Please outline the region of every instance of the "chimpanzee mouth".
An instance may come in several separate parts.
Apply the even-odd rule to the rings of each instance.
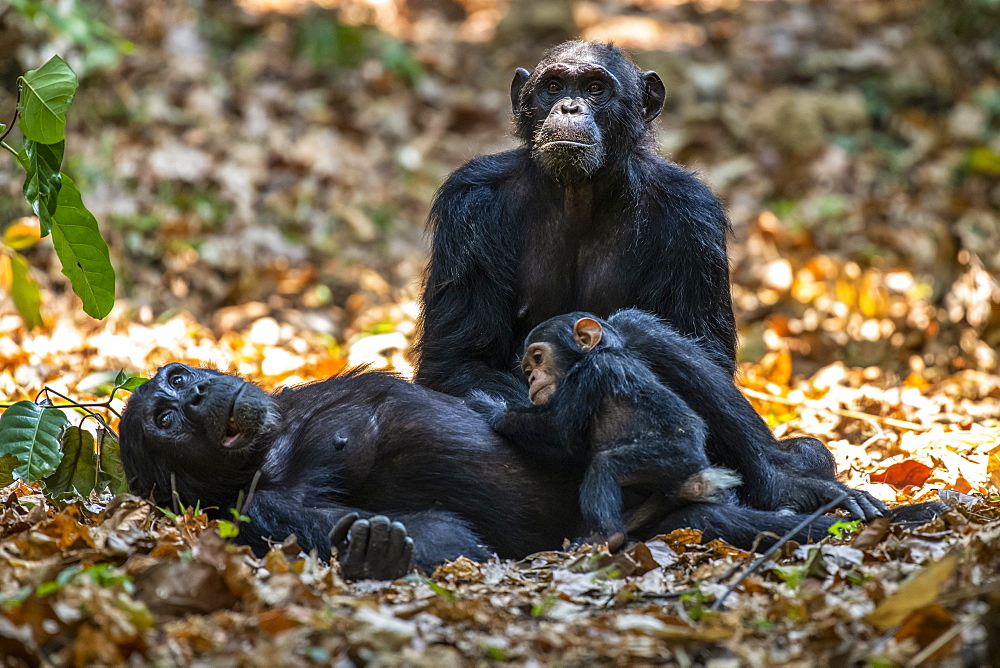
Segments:
[[[234,416],[230,416],[227,424],[226,429],[221,445],[225,448],[229,448],[237,441],[241,434],[241,432]]]
[[[597,141],[590,143],[586,142],[566,139],[559,139],[546,142],[539,147],[540,150],[558,149],[565,148],[592,148],[598,145]]]
[[[244,384],[234,395],[229,410],[229,416],[221,442],[221,446],[228,449],[233,447],[239,440],[243,432],[238,420],[236,416],[238,400],[245,387]]]

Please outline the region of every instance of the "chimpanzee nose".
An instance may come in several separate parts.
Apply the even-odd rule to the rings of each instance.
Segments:
[[[566,98],[559,103],[559,112],[566,114],[575,114],[581,112],[581,106],[577,100],[573,98]]]
[[[190,388],[188,396],[188,405],[193,408],[199,406],[207,394],[210,385],[210,381],[206,379],[198,382]]]

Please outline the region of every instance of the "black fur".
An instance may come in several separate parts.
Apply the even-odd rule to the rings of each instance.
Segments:
[[[627,533],[622,485],[648,498],[644,504],[655,517],[663,517],[667,511],[691,502],[684,496],[687,483],[711,467],[705,452],[705,425],[701,417],[668,388],[657,381],[646,365],[624,348],[624,342],[612,326],[587,313],[577,312],[549,319],[530,332],[525,345],[546,344],[547,365],[559,377],[557,389],[543,405],[509,408],[499,403],[488,420],[493,428],[511,441],[542,460],[569,468],[587,463],[580,491],[580,505],[586,531],[601,542]],[[575,323],[589,317],[601,325],[599,342],[588,350],[583,348],[573,334]],[[472,401],[489,401],[485,395],[473,395]]]
[[[475,159],[453,173],[437,194],[428,220],[434,243],[425,283],[416,382],[463,398],[477,388],[514,404],[527,404],[517,365],[522,341],[531,329],[549,317],[584,309],[605,317],[622,308],[637,307],[656,313],[682,333],[700,337],[709,356],[731,375],[734,369],[736,335],[730,293],[726,238],[729,223],[716,197],[693,175],[657,155],[653,122],[663,102],[663,85],[654,72],[641,72],[618,48],[601,44],[570,42],[550,50],[531,74],[520,69],[511,88],[516,131],[524,147]],[[595,157],[585,148],[559,145],[545,161],[538,157],[542,146],[558,135],[581,144],[596,143],[602,155]],[[594,76],[604,91],[596,96],[587,90]],[[557,92],[548,93],[548,84],[555,74]]]
[[[542,468],[514,451],[477,414],[457,400],[384,373],[352,373],[268,396],[250,383],[213,371],[172,363],[132,394],[121,423],[122,457],[132,490],[169,508],[171,501],[171,473],[181,502],[190,506],[199,500],[215,516],[229,519],[240,490],[247,491],[256,470],[262,473],[247,512],[251,522],[241,528],[238,540],[261,554],[270,538],[279,541],[294,533],[304,549],[316,549],[323,558],[331,553],[328,535],[338,519],[354,511],[365,522],[381,513],[402,522],[413,541],[413,561],[425,569],[461,555],[484,560],[492,550],[504,557],[520,557],[537,550],[557,548],[580,524],[575,504],[577,480]],[[257,411],[271,416],[266,427],[255,432],[248,428],[229,449],[219,443],[234,394],[242,388],[241,398],[251,397]],[[211,415],[192,410],[191,403],[208,403],[201,395],[224,409]],[[156,424],[164,410],[175,414],[171,430],[161,430]],[[168,380],[180,374],[185,378],[175,389]]]

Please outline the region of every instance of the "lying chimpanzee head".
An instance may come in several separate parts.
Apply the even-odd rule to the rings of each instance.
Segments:
[[[131,489],[142,496],[152,495],[160,505],[169,503],[172,489],[176,487],[181,499],[200,499],[204,502],[228,503],[231,491],[243,488],[252,477],[262,458],[262,444],[266,444],[279,419],[277,406],[270,396],[251,383],[213,370],[194,368],[177,363],[162,367],[153,378],[138,388],[130,398],[120,424],[122,458]],[[219,475],[205,475],[209,471],[217,471]]]
[[[605,322],[588,313],[576,312],[550,318],[533,329],[528,335],[525,342],[525,352],[522,358],[522,368],[529,385],[529,400],[536,405],[541,405],[549,400],[567,372],[589,352],[600,347],[620,347],[622,343],[619,335]]]
[[[565,186],[577,183],[591,176],[606,163],[618,164],[644,140],[649,140],[652,133],[652,122],[659,114],[665,98],[665,89],[660,77],[653,71],[642,72],[620,49],[610,45],[588,42],[567,42],[548,51],[532,73],[518,68],[511,85],[511,97],[517,135],[531,148],[533,156],[547,173]]]

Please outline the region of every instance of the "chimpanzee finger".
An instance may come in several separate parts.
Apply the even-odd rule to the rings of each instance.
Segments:
[[[370,518],[370,534],[367,561],[368,577],[374,579],[389,579],[393,578],[398,567],[393,562],[392,547],[390,539],[391,522],[387,517],[379,515]]]
[[[850,514],[852,519],[857,520],[865,520],[865,515],[861,507],[854,497],[849,495],[841,504],[841,507],[847,510]]]
[[[329,533],[329,539],[331,546],[337,547],[346,540],[349,531],[353,523],[358,520],[359,516],[358,512],[351,512],[342,516],[335,524]]]
[[[409,571],[412,563],[412,558],[414,545],[414,541],[412,537],[407,536],[404,541],[403,551],[400,559],[400,563],[405,564],[404,574]]]
[[[882,504],[865,492],[855,490],[852,495],[862,511],[862,518],[867,522],[880,517],[884,515],[883,511],[878,507]]]
[[[398,564],[402,557],[407,536],[407,531],[405,525],[398,521],[393,521],[390,527],[388,555],[393,562]]]
[[[369,545],[370,525],[369,520],[359,519],[350,528],[348,544],[340,560],[344,577],[348,579],[361,579],[368,577],[367,572]]]

